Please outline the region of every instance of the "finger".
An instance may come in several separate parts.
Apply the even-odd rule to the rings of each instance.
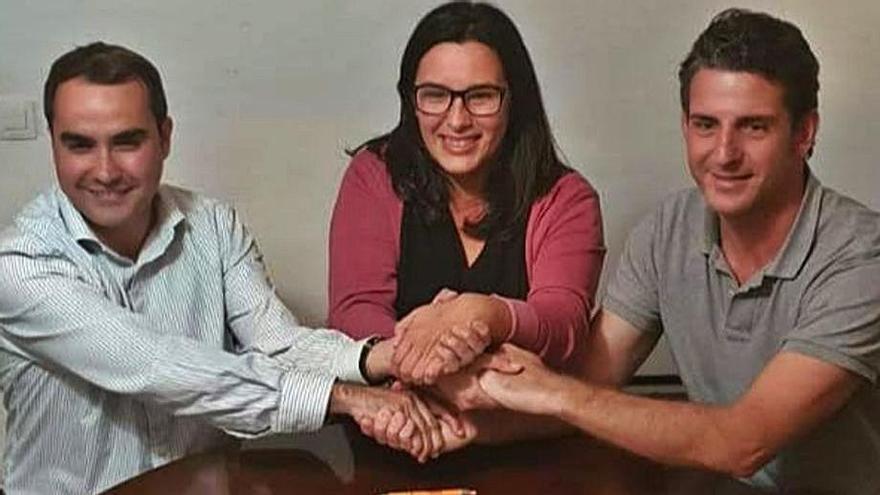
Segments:
[[[481,354],[491,343],[491,334],[488,326],[483,321],[472,321],[467,327],[455,326],[452,330],[455,335],[464,340],[475,354]]]
[[[441,373],[447,368],[446,359],[438,356],[435,354],[429,361],[425,369],[424,384],[427,385],[434,385]],[[443,349],[443,351],[451,354],[451,351]],[[442,350],[439,347],[437,351]]]
[[[400,336],[395,340],[397,341],[393,348],[392,359],[392,365],[399,367],[404,358],[409,354],[413,346],[412,339],[407,336]]]
[[[416,381],[414,373],[415,369],[419,362],[422,356],[422,351],[414,347],[409,349],[409,351],[401,361],[399,367],[399,373],[398,377],[406,382],[411,383]]]
[[[373,430],[374,434],[373,438],[379,443],[386,446],[388,443],[387,434],[386,434],[389,421],[390,421],[391,417],[390,411],[386,409],[382,409],[377,413],[373,419]]]
[[[359,426],[362,433],[367,436],[371,438],[375,438],[374,429],[374,424],[371,418],[367,416],[360,416],[354,419]]]
[[[455,433],[460,436],[464,436],[465,432],[463,423],[459,415],[455,414],[446,406],[440,402],[430,397],[421,396],[422,399],[433,416],[438,419],[439,423],[445,423],[452,428]]]
[[[458,370],[462,365],[455,353],[438,342],[432,349],[430,353],[426,353],[415,367],[412,373],[413,381],[422,386],[428,386],[433,385],[441,374],[449,374]]]
[[[457,328],[462,332],[462,327],[453,327],[452,332],[445,335],[440,339],[440,343],[455,354],[459,363],[459,367],[468,364],[474,360],[474,358],[482,352],[482,348],[476,351],[471,346],[467,341],[467,337],[463,337],[456,333]]]
[[[407,419],[401,411],[395,411],[388,424],[385,434],[390,446],[396,449],[400,449],[404,447],[404,445],[409,445],[409,439],[404,440],[400,435],[401,430],[403,429],[407,421]]]
[[[410,445],[407,451],[414,459],[420,460],[422,451],[424,448],[425,441],[422,433],[418,431],[418,427],[415,427],[415,434],[413,434],[410,441]],[[415,424],[415,422],[411,420],[410,423]]]
[[[415,399],[414,404],[417,411],[424,419],[427,430],[430,440],[430,445],[426,446],[425,450],[425,461],[428,457],[435,458],[442,452],[444,443],[439,422],[425,402],[420,399]]]

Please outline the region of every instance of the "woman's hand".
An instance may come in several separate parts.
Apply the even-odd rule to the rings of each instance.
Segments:
[[[395,375],[405,382],[423,385],[433,384],[439,376],[453,373],[468,365],[494,342],[500,342],[509,333],[511,317],[506,306],[501,300],[490,296],[468,293],[452,296],[441,291],[433,303],[416,308],[395,326],[395,347],[391,362]]]

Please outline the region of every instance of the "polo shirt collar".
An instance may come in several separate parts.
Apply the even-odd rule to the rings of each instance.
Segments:
[[[788,279],[794,278],[805,263],[814,241],[818,224],[822,195],[822,185],[807,167],[806,186],[800,209],[785,242],[777,255],[762,271],[763,275],[777,278]],[[720,254],[720,229],[718,215],[706,205],[704,211],[704,222],[702,249],[703,254],[708,256],[717,248]]]
[[[155,226],[148,235],[137,261],[142,264],[151,261],[159,257],[167,248],[173,239],[176,228],[185,218],[177,203],[164,187],[160,187],[156,197],[157,219]],[[54,189],[54,193],[59,206],[61,218],[69,233],[77,243],[90,252],[102,251],[121,261],[132,261],[120,255],[100,241],[89,226],[82,215],[75,207],[57,184]]]

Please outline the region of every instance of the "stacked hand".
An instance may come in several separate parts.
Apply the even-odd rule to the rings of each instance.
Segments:
[[[470,364],[492,344],[492,335],[487,321],[509,318],[503,303],[488,296],[473,294],[459,294],[445,290],[440,292],[432,303],[417,308],[399,322],[395,328],[395,346],[392,362],[395,375],[405,382],[423,385],[433,384],[440,376],[452,374]]]
[[[556,412],[556,405],[561,382],[568,379],[553,372],[544,365],[539,357],[532,353],[510,344],[503,344],[484,364],[485,371],[479,376],[479,386],[490,398],[509,409],[532,414],[552,414]]]
[[[339,383],[334,386],[332,402],[333,412],[348,414],[355,420],[363,432],[372,437],[381,444],[407,452],[421,462],[437,456],[455,444],[468,440],[466,435],[474,436],[473,427],[465,424],[437,402],[427,397],[420,397],[412,391],[400,386],[390,388],[367,387]]]

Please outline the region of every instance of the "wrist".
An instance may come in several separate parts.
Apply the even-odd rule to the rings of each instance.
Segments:
[[[366,342],[360,363],[360,369],[363,376],[367,383],[373,385],[381,384],[391,376],[391,359],[393,352],[393,347],[391,342],[381,337],[376,336],[371,338]]]
[[[577,417],[578,409],[586,407],[597,390],[595,386],[589,383],[580,381],[566,376],[560,377],[563,381],[558,388],[554,387],[557,391],[548,402],[549,414],[554,417],[567,423],[573,423]]]
[[[503,297],[495,295],[488,295],[472,293],[467,293],[460,296],[466,299],[465,304],[470,305],[469,313],[472,315],[472,320],[480,320],[489,327],[492,344],[500,344],[508,341],[512,331],[513,319],[511,311]]]
[[[350,415],[351,407],[352,385],[337,381],[332,385],[328,409],[329,414],[336,415]]]

